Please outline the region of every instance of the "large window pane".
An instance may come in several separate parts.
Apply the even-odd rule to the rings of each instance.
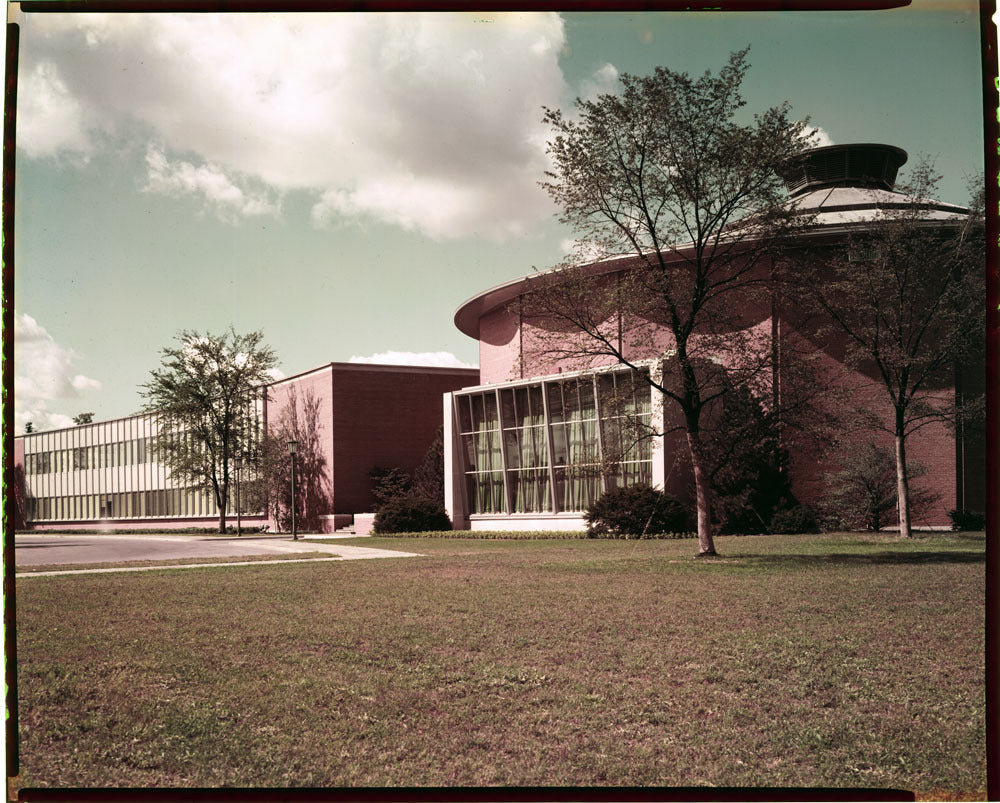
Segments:
[[[641,426],[649,420],[649,389],[643,378],[621,371],[480,392],[456,397],[456,409],[462,431],[462,455],[470,508],[472,513],[504,513],[508,504],[511,512],[582,511],[608,486],[649,481],[651,473],[649,433]],[[556,485],[553,489],[548,468],[551,449]],[[601,398],[595,398],[595,383]],[[606,481],[603,473],[611,467]]]
[[[561,383],[553,382],[547,385],[549,413],[550,422],[554,423],[564,421],[563,409],[562,388]]]
[[[547,470],[524,470],[511,473],[511,483],[512,503],[513,511],[519,513],[546,512],[551,510],[551,506],[549,490],[549,475]]]
[[[515,412],[514,393],[514,389],[504,389],[500,391],[501,405],[501,420],[503,428],[508,428],[520,425],[518,418]]]

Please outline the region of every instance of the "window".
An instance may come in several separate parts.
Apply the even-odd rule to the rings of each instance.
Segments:
[[[89,468],[88,455],[88,449],[85,447],[73,448],[73,466],[74,470],[83,470]]]
[[[511,502],[511,511],[517,513],[551,511],[549,462],[542,386],[534,386],[505,389],[500,391],[503,426],[503,441],[506,464],[507,492]]]
[[[652,481],[650,389],[644,375],[629,371],[618,371],[541,382],[455,396],[470,513],[478,514],[584,511],[606,488]]]
[[[461,416],[463,423],[462,441],[466,464],[466,479],[469,502],[472,510],[477,513],[500,513],[507,512],[504,498],[503,467],[500,442],[499,422],[495,392],[490,392],[464,397],[459,400],[468,407]]]

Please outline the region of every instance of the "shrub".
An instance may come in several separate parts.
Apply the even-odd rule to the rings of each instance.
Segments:
[[[706,448],[712,469],[709,473],[712,493],[712,515],[722,534],[755,534],[771,531],[770,523],[775,511],[796,506],[797,501],[792,493],[788,467],[789,459],[787,451],[780,443],[776,420],[746,388],[736,387],[725,394],[720,420],[708,432]]]
[[[827,517],[855,530],[868,530],[878,532],[895,521],[896,515],[897,481],[895,456],[889,448],[871,442],[845,445],[833,459],[839,470],[829,473],[826,478],[828,497],[825,507]],[[938,499],[938,495],[922,488],[915,481],[927,473],[921,464],[908,464],[910,519],[915,522],[920,519]]]
[[[805,505],[799,505],[777,510],[772,516],[770,524],[770,533],[777,534],[814,533],[820,531],[816,516],[812,509]]]
[[[374,508],[376,512],[383,506],[393,500],[403,498],[411,493],[412,481],[409,474],[398,468],[386,468],[375,466],[369,472],[369,477],[372,483],[372,495],[374,499]]]
[[[376,512],[374,523],[375,534],[413,532],[425,532],[451,529],[451,522],[442,504],[436,500],[409,494],[385,501]]]
[[[978,531],[985,529],[986,518],[984,514],[972,511],[964,510],[952,510],[948,512],[952,522],[952,531]]]
[[[633,485],[628,487],[612,489],[590,505],[584,516],[590,537],[608,536],[613,537],[639,537],[660,533],[684,532],[691,529],[691,517],[687,509],[670,495],[646,485]]]

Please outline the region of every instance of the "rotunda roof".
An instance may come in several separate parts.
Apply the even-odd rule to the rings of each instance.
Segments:
[[[789,195],[793,197],[825,187],[865,187],[887,190],[893,189],[899,167],[907,161],[907,153],[900,148],[882,144],[863,143],[826,146],[809,150],[777,172],[784,179]]]
[[[912,207],[915,199],[894,190],[898,170],[907,160],[907,153],[900,148],[882,144],[862,143],[827,146],[808,151],[779,171],[789,192],[789,204],[804,215],[812,216],[799,236],[805,238],[842,235],[844,231],[875,220],[894,208]],[[528,290],[533,276],[518,278],[486,290],[469,299],[457,309],[454,320],[458,329],[473,338],[479,336],[479,320],[481,316],[509,302]],[[929,199],[917,199],[924,220],[930,223],[954,221],[969,212],[964,207]],[[627,254],[580,265],[595,275],[622,269],[636,254]],[[675,250],[682,251],[691,244],[679,244]]]

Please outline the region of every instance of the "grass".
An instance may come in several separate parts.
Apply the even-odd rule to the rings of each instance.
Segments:
[[[903,540],[890,536],[783,536],[717,539],[721,558],[695,560],[690,541],[503,541],[370,538],[355,543],[422,553],[424,558],[216,569],[209,571],[38,578],[18,586],[17,621],[21,768],[15,786],[97,786],[669,785],[883,787],[913,790],[922,799],[985,799],[984,648],[984,535],[948,535]]]

